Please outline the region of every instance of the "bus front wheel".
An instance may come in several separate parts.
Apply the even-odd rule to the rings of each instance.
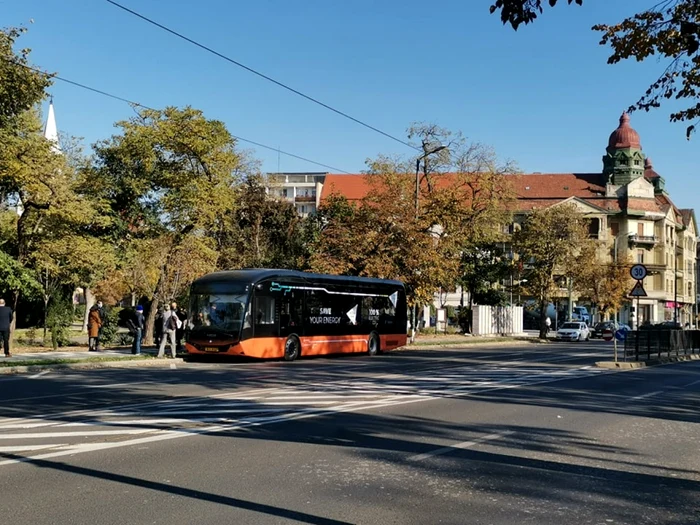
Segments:
[[[295,335],[290,335],[287,339],[285,343],[284,352],[284,360],[289,361],[293,361],[297,359],[300,355],[301,351],[301,346],[299,338]]]
[[[377,333],[375,332],[370,334],[368,341],[368,354],[371,356],[377,355],[380,350],[380,339]]]

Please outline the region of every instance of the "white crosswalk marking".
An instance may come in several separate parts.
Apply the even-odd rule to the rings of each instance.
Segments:
[[[295,419],[301,419],[329,413],[364,410],[443,397],[467,396],[498,389],[507,389],[612,372],[588,366],[570,369],[558,364],[541,364],[529,366],[525,361],[443,366],[438,366],[397,373],[378,375],[352,373],[351,378],[302,381],[300,385],[225,392],[213,395],[179,399],[168,399],[90,410],[80,410],[22,418],[0,418],[0,438],[5,446],[0,446],[0,466],[34,458],[51,457],[159,441],[200,434],[257,426]],[[60,442],[45,443],[59,438]]]

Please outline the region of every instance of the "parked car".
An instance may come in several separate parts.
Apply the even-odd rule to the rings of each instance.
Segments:
[[[585,322],[567,322],[562,325],[556,333],[556,340],[575,341],[587,341],[590,337],[590,332],[588,327]]]
[[[612,330],[613,333],[620,328],[615,321],[604,321],[596,324],[593,330],[591,331],[590,336],[592,338],[602,338],[604,330]]]

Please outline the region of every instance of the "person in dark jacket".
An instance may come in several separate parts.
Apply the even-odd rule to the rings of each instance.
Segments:
[[[5,305],[4,299],[0,299],[0,338],[2,341],[5,357],[11,357],[10,348],[10,329],[13,317],[13,312],[11,308]]]
[[[134,337],[132,345],[132,353],[137,355],[141,353],[141,343],[143,334],[143,330],[145,325],[145,321],[143,313],[143,306],[137,305],[134,317],[133,324],[134,330],[133,337]]]

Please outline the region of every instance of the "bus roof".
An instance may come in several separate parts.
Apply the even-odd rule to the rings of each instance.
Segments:
[[[191,286],[202,286],[235,282],[240,282],[253,285],[263,280],[271,278],[304,280],[305,281],[333,282],[333,281],[351,284],[366,284],[398,286],[403,288],[403,282],[396,280],[392,280],[362,277],[319,274],[292,270],[280,269],[242,269],[238,270],[221,271],[208,274],[194,281]]]

